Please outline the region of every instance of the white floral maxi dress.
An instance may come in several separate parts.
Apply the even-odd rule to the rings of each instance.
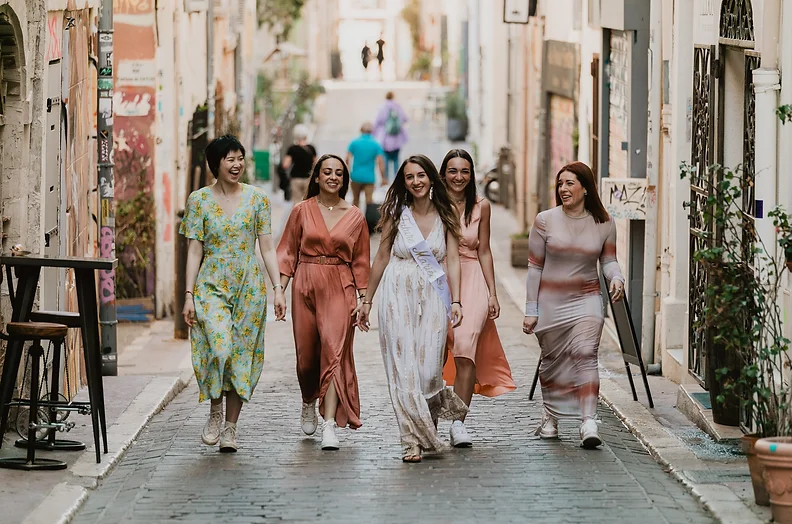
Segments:
[[[267,302],[266,284],[255,255],[257,236],[271,234],[271,221],[269,200],[262,190],[242,183],[243,191],[239,206],[232,217],[227,216],[214,199],[208,186],[189,195],[180,232],[187,238],[203,242],[204,257],[197,278],[194,293],[196,323],[191,330],[192,360],[199,391],[199,401],[221,398],[223,391],[235,390],[244,402],[249,400],[262,372],[264,357],[264,338]]]
[[[419,446],[425,450],[448,450],[448,444],[439,438],[433,421],[439,417],[452,418],[467,410],[463,401],[454,395],[452,390],[445,388],[442,373],[448,325],[447,311],[443,301],[413,258],[401,233],[397,232],[388,265],[383,275],[378,315],[381,347],[390,395],[404,446]],[[447,255],[444,228],[438,217],[426,241],[437,260],[442,263]]]

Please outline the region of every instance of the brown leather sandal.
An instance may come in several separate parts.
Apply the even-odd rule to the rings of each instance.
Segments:
[[[402,460],[406,463],[419,463],[422,461],[421,452],[420,446],[416,445],[410,445],[404,447]]]

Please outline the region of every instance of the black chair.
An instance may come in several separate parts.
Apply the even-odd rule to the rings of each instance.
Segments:
[[[0,337],[9,342],[21,342],[21,344],[7,344],[7,351],[22,351],[24,342],[33,342],[28,351],[31,362],[30,399],[16,398],[1,408],[6,410],[13,406],[27,406],[29,410],[28,438],[26,443],[27,453],[25,458],[0,458],[0,468],[24,470],[58,470],[67,468],[66,462],[50,459],[36,458],[37,430],[42,429],[49,430],[53,436],[54,431],[61,428],[60,424],[49,421],[43,424],[37,421],[40,406],[51,409],[56,406],[46,401],[40,403],[39,394],[41,364],[44,359],[44,347],[40,344],[42,340],[50,341],[58,351],[64,346],[68,327],[62,324],[33,322],[12,322],[7,325],[7,334],[1,332]],[[14,362],[18,363],[22,361],[21,355],[12,354],[7,352],[4,366],[2,382],[10,380],[14,382],[19,369],[4,369]],[[0,383],[0,392],[7,388],[15,385]]]

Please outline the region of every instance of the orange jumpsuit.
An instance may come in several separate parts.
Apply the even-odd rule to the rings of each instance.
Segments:
[[[292,313],[297,365],[297,374],[304,402],[309,403],[319,398],[321,413],[325,394],[332,380],[339,399],[336,420],[337,426],[357,429],[361,424],[358,385],[353,354],[354,320],[351,315],[357,304],[357,289],[367,287],[370,270],[370,249],[368,228],[364,217],[356,206],[347,211],[332,229],[328,230],[318,204],[314,198],[296,204],[291,212],[277,249],[279,272],[293,278],[292,293]]]

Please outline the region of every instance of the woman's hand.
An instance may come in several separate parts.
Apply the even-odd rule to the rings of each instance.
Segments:
[[[488,311],[489,319],[495,320],[499,317],[500,311],[500,307],[499,302],[497,296],[493,295],[489,297],[488,304]]]
[[[463,318],[462,307],[460,304],[455,302],[456,303],[452,303],[451,309],[452,323],[452,328],[458,327],[461,323]]]
[[[276,321],[285,321],[286,311],[287,309],[285,295],[281,286],[275,289],[274,306],[276,318]]]
[[[534,333],[535,326],[536,326],[538,321],[538,317],[534,316],[525,316],[523,323],[523,332],[529,335]]]
[[[195,323],[195,308],[193,295],[189,292],[185,297],[185,301],[182,314],[185,322],[189,327],[193,327]]]
[[[609,290],[612,302],[617,302],[621,300],[624,296],[624,283],[620,280],[615,279],[611,281]]]
[[[371,308],[371,303],[362,303],[359,307],[357,318],[357,325],[360,330],[364,332],[368,332],[370,327],[369,320],[369,316]]]

